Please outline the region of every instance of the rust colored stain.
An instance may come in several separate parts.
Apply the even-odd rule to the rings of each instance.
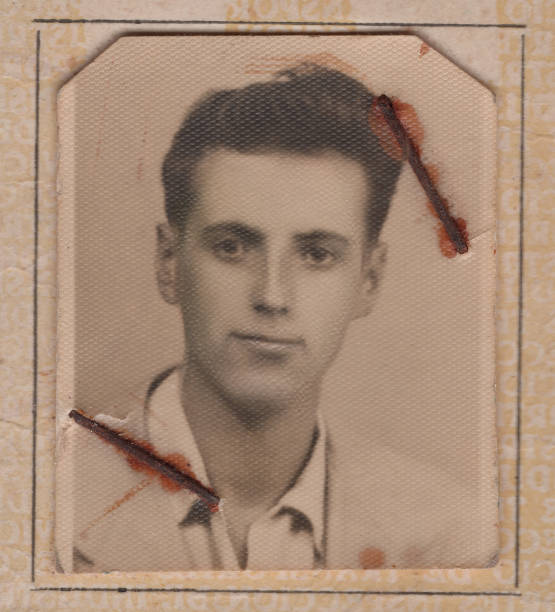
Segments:
[[[428,198],[428,205],[439,222],[437,230],[442,254],[449,258],[453,257],[458,253],[462,254],[468,251],[468,234],[466,230],[466,222],[461,218],[455,218],[450,214],[448,202],[441,196],[436,186],[437,179],[439,174],[437,167],[431,164],[427,166],[423,164],[420,149],[423,136],[423,131],[414,112],[410,105],[403,104],[383,94],[374,100],[369,116],[369,125],[377,135],[381,145],[389,155],[398,159],[407,159],[415,175]],[[384,126],[388,128],[389,134],[384,133]],[[383,122],[378,118],[377,113],[382,115]],[[397,143],[397,149],[392,145]]]
[[[359,561],[362,569],[376,569],[383,568],[385,563],[385,556],[384,552],[380,549],[373,547],[369,547],[362,550],[359,554]]]
[[[165,475],[161,473],[154,467],[134,456],[130,455],[123,449],[117,447],[117,451],[125,455],[128,464],[133,470],[144,473],[152,479],[158,477],[163,488],[169,492],[174,493],[183,489],[184,485],[177,482]],[[158,457],[163,461],[171,465],[183,473],[200,482],[198,478],[192,469],[190,463],[182,453],[171,453],[167,455],[159,455],[152,444],[144,440],[138,440],[126,438],[152,455]],[[208,504],[211,511],[216,512],[219,506],[212,504]],[[205,487],[211,491],[210,487]]]
[[[126,456],[127,461],[131,468],[137,471],[145,473],[148,476],[130,489],[110,506],[98,517],[91,522],[81,533],[81,537],[86,538],[88,531],[103,519],[131,499],[150,484],[155,481],[156,477],[160,477],[160,483],[163,488],[171,492],[176,492],[182,489],[183,486],[164,475],[159,473],[156,469],[132,456],[130,456],[121,449],[116,449]],[[189,461],[181,453],[172,453],[161,458],[184,473],[186,473],[198,480],[192,469]],[[146,441],[134,441],[134,443],[151,453],[154,452],[154,447]],[[209,508],[213,512],[217,511],[217,505],[209,504]]]
[[[443,224],[439,223],[436,228],[436,230],[438,237],[440,250],[443,255],[448,258],[454,258],[458,253],[455,246],[449,237]],[[455,218],[455,222],[460,231],[464,239],[468,244],[468,234],[466,221],[462,218]]]
[[[426,170],[427,170],[430,177],[434,183],[437,183],[439,179],[439,169],[437,165],[430,163],[425,165]],[[434,208],[434,214],[436,214],[437,216],[437,214]],[[432,206],[431,204],[430,202],[430,206]]]
[[[438,221],[435,228],[438,238],[438,242],[441,253],[448,258],[454,258],[458,253],[443,224],[439,221],[439,217],[436,210],[429,200],[426,203],[428,209],[431,213]],[[466,243],[468,243],[468,233],[466,219],[459,217],[454,219],[454,221],[462,235]],[[444,206],[449,210],[449,204],[447,200],[443,199]],[[434,182],[437,182],[438,171],[436,170],[433,178]]]
[[[317,54],[261,57],[255,61],[249,62],[246,67],[245,74],[272,74],[303,62],[307,62],[329,68],[335,69],[354,77],[361,79],[360,75],[355,67],[330,53],[325,52]],[[368,116],[369,127],[376,135],[383,150],[392,158],[399,161],[407,159],[407,152],[401,145],[391,129],[383,113],[378,106],[377,96],[371,106]],[[414,146],[417,155],[419,155],[424,136],[424,130],[413,106],[393,97],[391,101],[396,115]],[[444,224],[440,222],[436,228],[441,253],[448,258],[452,258],[459,252],[449,236]],[[465,219],[458,218],[451,220],[451,225],[455,224],[459,229],[467,245],[468,237]],[[437,167],[432,164],[427,164],[426,169],[432,181],[437,184],[439,173]],[[420,57],[429,52],[430,47],[423,41],[418,52]],[[432,203],[428,201],[427,206],[435,217],[439,219],[438,213]],[[442,200],[447,210],[447,202]]]
[[[190,463],[181,454],[173,453],[164,458],[158,455],[152,444],[143,440],[136,440],[128,436],[123,432],[114,430],[89,417],[83,412],[79,410],[73,410],[68,414],[78,424],[96,435],[105,442],[115,447],[116,451],[124,454],[130,467],[135,470],[147,474],[151,479],[159,476],[161,485],[168,491],[176,491],[185,488],[196,494],[209,508],[212,512],[216,512],[219,508],[220,499],[214,491],[199,481],[194,475],[190,467]]]
[[[429,52],[430,48],[425,42],[422,42],[422,43],[419,50],[419,57],[422,57]]]
[[[171,453],[162,457],[162,459],[182,472],[197,480],[199,480],[192,469],[189,461],[181,453]],[[171,492],[175,492],[181,490],[183,487],[174,481],[161,474],[160,479],[162,487]]]
[[[435,228],[438,238],[438,242],[441,253],[448,258],[452,258],[456,257],[457,253],[455,246],[449,237],[444,226],[439,220],[438,214],[432,203],[428,200],[426,204],[429,211],[438,221]],[[464,239],[468,244],[468,237],[467,224],[465,219],[459,217],[454,220]],[[433,182],[437,184],[439,177],[439,170],[437,166],[433,164],[427,164],[426,168]],[[443,198],[442,200],[446,209],[449,210],[449,204],[447,200]]]
[[[133,497],[147,486],[153,482],[153,478],[145,478],[140,482],[125,493],[122,497],[117,500],[103,512],[100,516],[95,519],[85,528],[81,531],[80,536],[86,539],[87,537],[87,532],[104,518],[118,508],[124,503]]]
[[[368,119],[370,128],[376,135],[381,146],[388,155],[394,159],[400,161],[406,158],[406,154],[395,137],[378,105],[377,98],[374,98],[369,114]],[[398,118],[404,127],[417,149],[419,149],[424,137],[424,131],[413,106],[398,99],[392,98],[393,107]]]
[[[147,464],[136,457],[128,454],[123,448],[116,447],[117,452],[126,457],[127,462],[132,469],[146,474],[152,477],[158,476],[159,472],[152,466]],[[154,454],[154,446],[145,440],[131,440],[124,432],[120,432],[120,435],[127,440],[132,441],[134,445],[139,447],[151,454]],[[107,441],[105,442],[109,443],[111,442]]]

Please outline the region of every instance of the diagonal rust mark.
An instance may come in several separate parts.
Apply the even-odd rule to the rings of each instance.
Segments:
[[[153,477],[149,477],[144,479],[125,493],[122,497],[117,500],[110,506],[99,516],[88,524],[80,533],[80,537],[86,538],[89,530],[100,522],[104,518],[138,493],[154,481]]]
[[[115,446],[137,462],[144,465],[158,473],[162,477],[168,479],[180,487],[186,488],[198,496],[213,512],[217,511],[221,498],[212,490],[193,477],[169,462],[159,457],[152,451],[139,443],[127,438],[121,433],[117,432],[76,410],[72,410],[69,415],[75,422]]]
[[[468,244],[463,232],[449,212],[422,161],[417,147],[410,137],[397,115],[392,102],[388,96],[382,94],[377,99],[377,105],[403,152],[407,158],[417,178],[435,210],[451,242],[459,254],[465,254],[468,250]]]

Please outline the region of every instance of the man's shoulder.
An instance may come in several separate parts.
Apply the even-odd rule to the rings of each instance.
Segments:
[[[493,565],[497,552],[497,512],[494,487],[496,483],[491,483],[492,490],[485,496],[483,483],[466,482],[456,477],[456,472],[403,453],[394,447],[377,441],[357,448],[345,443],[338,444],[332,439],[330,457],[330,547],[343,547],[346,566],[364,567],[375,561],[365,559],[365,551],[381,551],[380,560],[385,567],[480,567]]]
[[[56,545],[59,563],[64,571],[96,571],[89,562],[99,558],[107,558],[110,552],[117,549],[113,540],[120,530],[115,522],[127,520],[127,531],[140,515],[139,508],[152,504],[152,486],[147,486],[144,470],[123,451],[88,429],[67,418],[63,425],[58,439],[57,460],[57,492],[56,496],[57,512]],[[139,443],[148,443],[149,439],[145,406],[149,396],[174,368],[169,368],[116,401],[118,414],[125,414],[122,418],[100,413],[94,415],[94,420],[126,438]],[[127,542],[121,542],[121,551],[127,546]],[[119,567],[114,559],[114,570]]]

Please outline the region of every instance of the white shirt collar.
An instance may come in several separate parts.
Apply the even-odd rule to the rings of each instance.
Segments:
[[[160,455],[165,456],[177,453],[185,457],[198,480],[210,486],[205,466],[199,451],[181,403],[181,368],[175,368],[158,385],[147,400],[146,422],[149,440]],[[310,456],[292,487],[286,491],[269,513],[272,517],[284,511],[299,513],[309,521],[313,531],[315,545],[319,553],[323,552],[326,494],[327,452],[327,434],[324,419],[319,411],[317,417],[317,437]],[[200,510],[197,498],[187,492],[182,499],[186,506],[181,505],[178,511],[180,522],[192,513]]]

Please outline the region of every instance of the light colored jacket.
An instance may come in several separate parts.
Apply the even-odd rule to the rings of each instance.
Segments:
[[[425,465],[401,454],[391,447],[374,444],[364,448],[352,448],[347,444],[337,445],[330,430],[327,550],[325,565],[328,569],[417,568],[488,567],[496,563],[498,547],[496,506],[481,501],[478,486],[474,490],[452,480],[452,476],[437,466]],[[57,466],[56,525],[56,547],[59,566],[65,572],[150,571],[184,571],[198,568],[188,567],[188,559],[172,509],[170,495],[191,495],[188,491],[171,492],[164,489],[156,478],[153,482],[145,473],[132,468],[123,453],[83,427],[71,422],[65,429],[59,443]],[[135,405],[125,420],[103,421],[114,429],[124,431],[135,439],[149,442],[144,409]]]

